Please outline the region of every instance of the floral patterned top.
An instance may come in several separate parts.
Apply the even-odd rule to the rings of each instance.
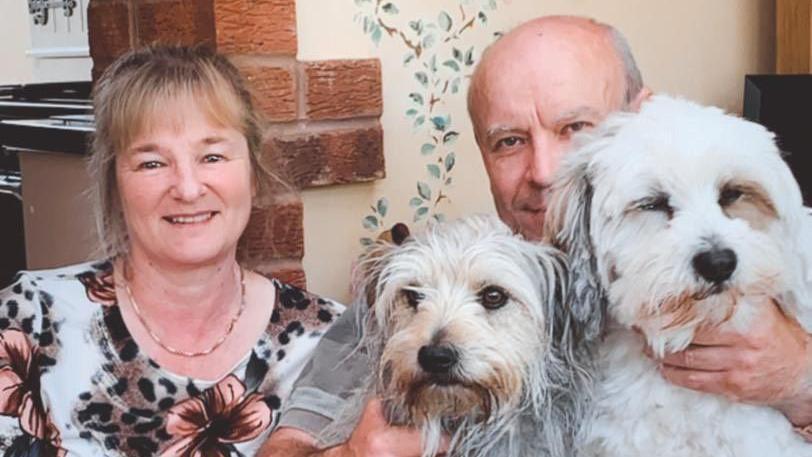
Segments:
[[[299,289],[272,279],[277,292],[272,316],[263,335],[233,371],[218,382],[204,381],[169,373],[141,351],[124,324],[116,299],[111,262],[83,264],[54,270],[19,273],[10,287],[0,291],[0,451],[3,455],[48,456],[252,456],[276,424],[293,383],[325,331],[343,310],[342,306]]]

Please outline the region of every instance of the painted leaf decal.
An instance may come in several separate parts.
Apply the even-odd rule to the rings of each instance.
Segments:
[[[423,155],[427,155],[433,153],[437,147],[433,144],[429,143],[424,143],[421,148],[421,152]]]
[[[425,207],[421,207],[416,210],[415,216],[414,218],[415,222],[419,221],[422,218],[428,213],[429,209],[429,208]]]
[[[435,178],[438,179],[440,178],[441,171],[439,166],[435,164],[429,164],[426,166],[430,175]]]
[[[455,164],[455,154],[451,151],[445,158],[445,164],[446,172],[450,172],[453,168]]]
[[[438,23],[442,30],[446,31],[450,31],[453,23],[452,19],[449,14],[444,11],[439,14],[438,19]]]
[[[385,197],[383,197],[378,200],[377,205],[377,212],[383,217],[385,217],[387,213],[389,204],[388,201]]]
[[[418,195],[424,199],[425,200],[430,200],[431,198],[431,191],[430,187],[424,182],[420,181],[417,184]]]
[[[390,2],[385,4],[381,7],[384,12],[391,14],[396,14],[400,11],[399,10],[394,4]]]
[[[448,67],[455,71],[460,71],[460,68],[457,62],[453,60],[450,59],[443,62],[443,65]]]
[[[423,204],[424,200],[422,198],[416,197],[414,197],[410,199],[409,204],[412,207],[418,207]]]
[[[427,86],[428,82],[428,77],[425,72],[420,71],[420,72],[415,73],[415,77],[423,86]]]
[[[450,131],[446,133],[445,133],[443,137],[443,143],[446,144],[453,144],[459,136],[459,133],[455,131]]]
[[[379,225],[378,218],[373,215],[370,215],[365,217],[362,223],[364,227],[370,230],[374,230],[378,228]]]
[[[424,99],[422,95],[414,92],[409,94],[409,97],[416,103],[422,105],[424,104]]]
[[[364,237],[360,239],[360,243],[364,246],[369,246],[373,244],[374,244],[374,242],[371,238],[365,237]]]
[[[442,131],[444,131],[450,122],[450,116],[436,116],[431,118],[431,122],[433,123],[435,129]]]

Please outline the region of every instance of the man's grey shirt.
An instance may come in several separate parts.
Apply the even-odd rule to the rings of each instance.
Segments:
[[[292,427],[316,436],[328,425],[332,422],[343,408],[346,400],[354,389],[358,388],[365,377],[369,375],[369,366],[365,353],[357,349],[362,334],[361,325],[366,316],[368,308],[365,303],[356,303],[345,311],[322,338],[315,350],[313,356],[302,371],[283,410],[278,427]]]

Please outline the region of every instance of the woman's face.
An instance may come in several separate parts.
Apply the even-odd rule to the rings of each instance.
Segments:
[[[250,214],[253,190],[251,163],[246,138],[236,129],[218,125],[206,116],[201,108],[188,97],[182,97],[157,113],[158,119],[152,119],[152,128],[138,135],[128,148],[117,155],[116,170],[120,196],[129,238],[129,247],[132,255],[142,255],[153,261],[181,266],[193,266],[216,262],[234,254],[239,239],[248,222]]]

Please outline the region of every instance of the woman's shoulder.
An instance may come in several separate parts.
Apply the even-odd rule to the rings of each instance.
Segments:
[[[335,321],[344,311],[345,307],[336,301],[323,297],[291,284],[283,282],[275,278],[270,279],[276,291],[276,296],[269,329],[279,345],[286,345],[302,336],[312,337],[321,336]]]
[[[108,261],[100,261],[96,260],[49,269],[29,270],[20,271],[13,279],[10,288],[20,285],[27,284],[37,289],[44,290],[67,283],[78,281],[83,284],[89,281],[91,277],[96,278],[112,272],[112,263]]]

